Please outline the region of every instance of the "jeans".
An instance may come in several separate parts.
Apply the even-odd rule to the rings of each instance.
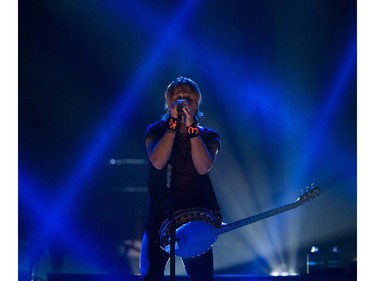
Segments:
[[[170,257],[168,253],[163,250],[153,238],[152,240],[147,230],[143,235],[140,259],[140,272],[142,281],[162,281],[164,277],[164,271],[167,263]],[[191,258],[182,258],[182,259],[189,281],[213,281],[213,254],[212,249],[197,257]]]

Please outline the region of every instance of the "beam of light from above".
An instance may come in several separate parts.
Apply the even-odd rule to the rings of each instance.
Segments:
[[[252,74],[242,76],[237,73],[246,73],[246,71],[235,71],[227,74],[225,80],[231,82],[227,85],[221,81],[220,92],[235,92],[239,95],[218,95],[214,98],[224,99],[225,106],[221,106],[217,130],[227,132],[227,137],[238,135],[234,132],[238,128],[249,126],[246,122],[247,118],[236,119],[229,128],[223,127],[224,122],[220,122],[220,116],[236,116],[255,111],[249,110],[248,104],[260,114],[271,113],[274,118],[278,120],[280,126],[284,125],[287,131],[291,123],[295,122],[293,114],[283,114],[291,110],[285,102],[273,93],[276,89],[256,87],[249,79]],[[289,218],[284,216],[278,220],[277,225],[283,225],[282,229],[289,229],[289,232],[275,231],[274,224],[266,222],[261,226],[252,229],[252,243],[242,242],[250,240],[246,230],[239,230],[236,234],[235,244],[226,244],[224,239],[218,242],[221,247],[229,246],[231,250],[238,244],[242,244],[238,247],[239,251],[246,249],[254,249],[266,258],[272,268],[276,268],[280,264],[289,264],[291,269],[296,268],[297,248],[302,237],[298,237],[298,225],[302,226],[298,213]],[[299,156],[303,155],[303,159],[299,158],[298,162],[292,170],[297,172],[289,175],[287,181],[292,188],[287,188],[280,201],[293,200],[298,196],[298,192],[295,188],[300,188],[305,186],[299,186],[306,170],[313,159],[314,151],[318,146],[319,139],[324,135],[329,125],[339,100],[343,101],[343,96],[347,80],[352,82],[356,51],[354,39],[348,47],[348,52],[334,79],[332,85],[327,91],[328,97],[318,122],[313,129],[314,135],[308,142]],[[218,166],[215,171],[220,175],[229,173],[232,179],[227,178],[219,182],[215,183],[223,194],[226,203],[230,205],[230,201],[233,197],[233,192],[227,186],[236,186],[237,191],[241,193],[241,199],[247,198],[244,207],[238,200],[233,204],[236,215],[235,219],[241,218],[246,215],[245,206],[256,205],[261,210],[267,200],[261,200],[265,195],[257,196],[255,190],[250,193],[245,189],[240,189],[239,186],[250,186],[259,183],[264,185],[263,194],[273,183],[267,183],[267,171],[265,163],[262,171],[262,165],[258,162],[248,166],[246,158],[250,156],[246,151],[240,154],[235,151],[228,151],[228,153],[220,156],[226,158],[226,163],[233,163],[224,167],[222,172]],[[204,69],[211,77],[222,77],[221,69],[225,68],[222,64],[224,54],[215,54],[211,51],[207,57],[208,63],[204,64]],[[238,102],[236,98],[242,93],[244,98],[250,92],[263,93],[262,96],[253,95]],[[240,260],[233,261],[231,256],[231,264],[218,260],[218,267],[226,266],[233,264],[240,263]],[[242,165],[235,166],[236,159],[230,160],[231,155],[240,155]],[[244,176],[258,170],[257,179]],[[280,252],[283,248],[292,249],[286,256]],[[259,238],[268,239],[270,243],[256,243]],[[233,138],[234,143],[233,147],[244,147]],[[251,256],[246,253],[243,261],[251,260]],[[260,103],[262,107],[254,108],[253,102]],[[271,104],[266,100],[274,100],[278,101]],[[277,104],[279,108],[272,108],[272,104]],[[237,112],[231,112],[234,107]],[[226,171],[231,166],[231,172]],[[225,150],[232,150],[231,146]],[[260,175],[264,174],[263,181]],[[296,227],[296,221],[300,222]],[[307,185],[311,182],[302,183]],[[268,85],[274,84],[270,81]],[[277,248],[271,245],[278,245]],[[222,150],[221,154],[226,153]]]
[[[236,220],[273,207],[268,202],[272,202],[271,186],[273,185],[269,178],[267,163],[261,159],[252,160],[257,152],[249,150],[237,151],[237,148],[249,147],[236,137],[230,138],[245,128],[253,126],[251,122],[246,122],[255,116],[270,122],[270,126],[282,126],[284,121],[289,127],[289,119],[285,119],[285,113],[287,106],[282,99],[278,98],[277,89],[272,88],[271,83],[259,81],[259,85],[248,81],[248,77],[239,75],[243,71],[229,74],[225,80],[231,83],[220,85],[223,92],[239,92],[237,96],[226,95],[217,97],[224,100],[220,110],[226,112],[220,115],[229,120],[220,120],[220,124],[229,123],[231,127],[218,129],[227,132],[227,138],[232,145],[221,152],[220,157],[225,158],[225,167],[218,172],[221,178],[226,178],[215,183],[224,199],[224,214],[232,215],[231,220]],[[234,238],[227,237],[220,240],[218,246],[224,248],[223,253],[237,251],[242,253],[230,258],[230,263],[224,254],[217,258],[217,268],[224,268],[254,261],[261,257],[266,258],[266,263],[258,262],[257,266],[259,270],[265,273],[282,261],[282,257],[275,250],[279,246],[277,236],[279,232],[273,230],[272,226],[275,221],[273,217],[272,222],[266,221],[238,230],[229,235]],[[213,63],[205,66],[210,75],[219,77],[221,73],[215,73],[222,68],[217,65],[218,60],[214,56],[208,61]],[[272,117],[279,120],[278,124],[272,123],[268,118]],[[243,118],[237,119],[238,113],[244,114]],[[231,104],[237,99],[241,99],[240,103]],[[228,186],[235,187],[234,193]],[[236,113],[231,112],[232,108],[236,108]],[[229,210],[225,210],[225,205],[229,205]],[[248,93],[261,93],[258,95],[252,95]],[[223,177],[226,171],[229,175]],[[230,174],[227,168],[230,167]],[[261,189],[252,187],[262,187]],[[231,242],[225,241],[226,238]]]
[[[345,99],[347,84],[352,82],[353,78],[353,74],[356,68],[356,40],[354,35],[348,44],[346,55],[343,59],[342,63],[337,67],[337,71],[332,83],[331,87],[327,89],[327,98],[315,125],[312,130],[311,138],[306,143],[301,152],[299,153],[300,157],[297,164],[295,166],[295,173],[292,178],[292,182],[299,183],[306,176],[305,173],[309,170],[311,165],[314,160],[314,156],[321,147],[320,143],[322,138],[324,138],[331,123],[335,112],[339,103],[344,103]],[[297,219],[287,219],[284,228],[286,233],[285,237],[290,237],[284,241],[289,251],[290,262],[294,267],[297,263],[297,248],[302,236],[301,230],[303,229],[303,219],[298,212],[298,215]]]
[[[47,203],[51,200],[46,199],[38,190],[44,190],[40,183],[26,175],[24,168],[20,167],[19,172],[19,200],[23,207],[23,210],[28,213],[32,213],[32,217],[35,224],[31,226],[29,231],[37,230],[39,226],[42,222],[48,223],[50,228],[48,232],[41,233],[38,237],[43,244],[44,247],[49,247],[48,242],[56,243],[56,239],[47,236],[51,233],[59,233],[59,244],[65,246],[65,249],[72,251],[87,265],[92,268],[101,269],[105,272],[106,266],[105,262],[97,252],[93,251],[93,247],[77,233],[73,233],[77,228],[66,221],[54,216],[54,214],[51,214],[47,211],[53,209],[53,203]],[[43,255],[44,249],[39,248],[34,250],[29,257],[31,264],[37,263],[39,258]]]
[[[137,106],[142,96],[138,93],[142,92],[142,88],[155,70],[158,64],[162,62],[164,57],[169,49],[169,44],[189,18],[192,19],[191,14],[199,1],[184,1],[168,23],[163,32],[161,32],[159,40],[154,46],[143,62],[130,80],[131,84],[127,88],[121,95],[115,106],[111,110],[109,116],[102,122],[92,143],[87,145],[88,149],[77,159],[80,159],[68,174],[68,179],[65,180],[61,187],[62,193],[54,204],[54,208],[48,211],[48,216],[55,218],[55,221],[49,220],[45,221],[41,226],[38,232],[34,236],[29,255],[33,257],[33,253],[38,252],[45,242],[40,240],[40,237],[48,237],[55,223],[59,221],[65,221],[69,211],[73,209],[75,203],[80,193],[86,185],[96,166],[107,148],[110,144],[113,137],[116,133],[116,130],[127,116],[132,116],[132,112]]]
[[[234,95],[215,95],[215,101],[222,103],[218,117],[218,131],[225,132],[225,140],[232,145],[222,150],[220,157],[225,159],[225,165],[221,167],[220,162],[216,164],[214,178],[217,173],[221,180],[214,183],[220,191],[220,201],[225,203],[222,207],[225,215],[231,220],[237,220],[265,210],[276,206],[270,206],[268,202],[272,202],[272,182],[267,173],[268,169],[266,161],[257,156],[257,148],[249,149],[240,149],[249,146],[243,143],[244,138],[248,138],[251,130],[254,125],[254,116],[270,122],[270,115],[279,121],[278,126],[284,125],[289,126],[289,120],[278,118],[286,106],[280,97],[278,89],[272,87],[273,83],[269,81],[265,84],[252,82],[248,77],[260,77],[260,73],[250,73],[244,64],[234,64],[238,70],[229,72],[220,85],[220,92],[238,93]],[[223,269],[245,263],[257,263],[258,270],[266,273],[282,261],[282,257],[275,249],[279,247],[277,234],[281,234],[273,230],[274,217],[271,222],[267,221],[237,230],[229,235],[234,238],[227,237],[219,240],[217,246],[220,250],[221,255],[216,251],[216,262],[217,268]],[[204,65],[205,70],[211,77],[221,77],[221,69],[226,68],[221,65],[223,54],[214,54],[210,51],[208,63]],[[229,257],[224,254],[233,251],[240,254]],[[263,257],[266,259],[266,264],[256,260]],[[228,187],[235,187],[235,193]],[[229,120],[230,126],[224,127]],[[253,134],[252,139],[258,136]],[[240,135],[244,137],[238,139]],[[231,175],[225,177],[221,175]]]
[[[326,100],[321,108],[320,113],[316,119],[317,121],[308,141],[299,154],[303,156],[298,161],[296,172],[294,176],[296,182],[300,182],[300,179],[304,177],[304,172],[308,170],[314,154],[319,147],[322,138],[324,138],[330,125],[338,105],[344,103],[345,99],[344,95],[349,93],[346,90],[348,83],[351,83],[353,79],[353,74],[356,68],[356,56],[357,52],[356,45],[356,33],[350,40],[347,49],[346,55],[341,64],[337,67],[337,71],[330,88],[327,89]]]

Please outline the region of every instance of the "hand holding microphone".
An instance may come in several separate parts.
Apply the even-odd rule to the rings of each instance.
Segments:
[[[179,99],[175,102],[177,102],[177,109],[178,117],[180,120],[183,114],[183,111],[184,103],[186,103],[188,102],[184,99]]]
[[[172,103],[171,108],[171,112],[176,106],[178,118],[181,119],[181,118],[184,113],[183,108],[186,106],[188,106],[187,100],[185,99],[177,99],[176,101]]]
[[[172,114],[172,109],[176,108],[177,114],[178,119],[181,120],[184,115],[184,120],[183,120],[186,125],[191,125],[194,121],[194,114],[191,113],[188,101],[185,99],[177,99],[176,101],[172,103],[171,108],[171,112]]]

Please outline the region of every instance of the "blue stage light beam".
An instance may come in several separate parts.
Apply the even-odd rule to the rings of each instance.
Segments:
[[[283,114],[289,110],[288,106],[283,99],[277,84],[266,78],[254,68],[250,69],[243,61],[231,62],[231,71],[223,73],[223,69],[227,69],[223,54],[216,54],[211,51],[207,52],[206,61],[202,72],[220,81],[218,89],[209,89],[215,93],[214,99],[218,104],[221,113],[216,116],[217,131],[225,132],[225,142],[231,144],[220,152],[220,158],[225,158],[225,164],[222,168],[218,162],[213,172],[213,178],[215,185],[220,190],[221,202],[226,201],[222,208],[227,220],[231,221],[246,217],[257,211],[265,211],[267,207],[272,208],[268,203],[273,201],[271,192],[273,184],[268,175],[267,162],[257,156],[258,147],[243,149],[257,143],[263,143],[261,139],[263,132],[253,131],[253,127],[259,122],[263,122],[277,130],[288,130],[292,121],[292,114]],[[217,255],[215,265],[221,269],[254,261],[259,257],[264,257],[267,264],[263,264],[265,274],[286,259],[275,249],[280,246],[277,232],[273,227],[275,220],[271,218],[272,222],[267,221],[240,229],[230,235],[234,237],[228,244],[223,237],[216,246],[224,252],[235,252],[240,254],[232,256],[230,259]],[[254,143],[248,144],[243,143],[244,138],[248,140],[250,133]],[[221,180],[215,181],[216,173]],[[235,187],[235,194],[230,187]],[[272,121],[277,119],[277,124]],[[229,95],[223,93],[234,93]],[[206,97],[209,101],[211,97]],[[237,194],[241,194],[240,199]]]
[[[302,156],[299,160],[299,165],[295,165],[298,167],[294,176],[296,182],[300,182],[300,179],[304,177],[304,172],[309,169],[313,156],[319,148],[319,144],[322,139],[326,138],[328,129],[331,124],[338,105],[343,104],[345,101],[346,95],[351,94],[345,90],[347,89],[348,83],[352,83],[356,69],[356,57],[357,53],[356,42],[356,34],[350,38],[350,42],[348,45],[346,54],[341,63],[337,68],[336,77],[333,78],[331,86],[327,89],[326,100],[320,109],[320,113],[316,119],[317,121],[312,131],[311,137],[309,138],[300,154]]]
[[[19,172],[19,199],[23,210],[31,212],[33,215],[29,217],[33,220],[32,221],[28,221],[24,227],[28,227],[34,231],[31,235],[28,250],[26,256],[32,260],[38,260],[41,254],[49,244],[51,242],[57,239],[77,252],[86,253],[87,255],[88,262],[94,256],[89,254],[89,248],[83,246],[81,241],[70,231],[76,228],[69,224],[67,212],[64,217],[61,210],[54,210],[54,201],[50,198],[45,197],[41,191],[46,189],[43,185],[26,175],[25,170],[20,167]],[[27,225],[33,223],[35,225]]]
[[[356,42],[356,33],[349,40],[347,46],[345,55],[337,69],[336,76],[332,79],[332,83],[326,92],[326,99],[323,106],[321,108],[321,113],[316,119],[316,123],[312,130],[311,138],[308,139],[303,147],[301,152],[299,154],[298,165],[295,165],[296,174],[292,175],[292,182],[301,182],[302,178],[306,177],[306,172],[310,170],[314,157],[321,148],[321,140],[326,138],[330,135],[327,133],[339,105],[345,103],[346,98],[352,93],[347,91],[349,82],[350,84],[356,76],[356,57],[357,53]],[[288,244],[290,262],[293,266],[297,264],[297,248],[292,245],[298,245],[298,243],[301,239],[301,231],[303,228],[303,220],[300,216],[296,219],[287,219],[284,229],[287,233],[286,237],[291,237],[283,242]],[[293,228],[289,225],[294,224]],[[352,170],[354,174],[356,169]],[[346,175],[350,177],[352,175]]]
[[[130,80],[133,83],[124,90],[119,99],[111,110],[109,116],[104,120],[100,126],[93,142],[87,146],[88,148],[79,159],[76,165],[68,174],[68,179],[64,180],[61,189],[63,191],[55,203],[53,209],[48,210],[48,217],[54,219],[49,219],[41,223],[41,229],[31,242],[33,246],[28,255],[32,257],[36,251],[37,253],[46,242],[40,240],[40,237],[48,237],[53,229],[55,224],[66,219],[68,212],[74,208],[79,195],[83,190],[92,174],[95,169],[95,167],[109,145],[121,122],[130,117],[141,99],[140,91],[142,93],[142,88],[156,70],[156,66],[163,61],[163,58],[169,50],[170,43],[177,35],[187,20],[192,19],[191,15],[199,1],[184,1],[164,28],[160,34],[159,41],[153,46],[148,55]]]
[[[221,54],[215,54],[211,51],[207,56],[203,71],[216,79],[220,80],[220,92],[236,93],[236,95],[219,95],[215,91],[215,98],[227,106],[221,106],[217,122],[219,131],[224,131],[229,136],[237,136],[236,128],[243,128],[249,125],[248,121],[252,114],[263,116],[268,125],[279,126],[282,131],[294,130],[300,126],[295,124],[295,119],[288,104],[279,98],[278,91],[269,87],[274,83],[263,84],[269,86],[263,88],[258,86],[249,79],[256,80],[257,74],[246,73],[247,69],[239,64],[232,65],[242,71],[222,72],[226,68]],[[298,155],[298,162],[293,169],[297,173],[288,174],[287,181],[292,188],[287,188],[279,201],[295,199],[298,195],[294,188],[300,185],[305,172],[309,169],[309,165],[314,157],[314,151],[318,146],[319,140],[326,132],[339,101],[344,102],[345,89],[347,81],[352,81],[355,67],[356,51],[355,40],[352,40],[348,48],[347,56],[339,67],[331,86],[327,91],[327,99],[317,123],[312,129],[315,135],[307,141],[308,145]],[[257,252],[265,256],[272,268],[285,263],[290,265],[292,271],[296,268],[297,260],[297,248],[300,237],[294,237],[299,233],[295,227],[295,220],[302,221],[296,213],[290,220],[285,217],[279,220],[283,230],[290,228],[290,234],[294,238],[286,239],[289,234],[282,237],[278,236],[271,222],[268,227],[266,222],[262,230],[255,231],[260,235],[254,236],[254,247],[245,246],[241,248],[257,248]],[[226,163],[233,163],[224,167],[232,167],[231,175],[233,182],[225,186],[250,186],[257,183],[267,183],[261,179],[252,179],[244,175],[250,174],[256,169],[258,177],[262,175],[267,179],[266,170],[258,171],[261,166],[259,162],[249,169],[243,168],[250,165],[235,165],[236,159],[230,160],[231,155],[241,155],[241,159],[245,158],[246,152],[239,154],[235,151],[225,154]],[[248,198],[248,205],[264,206],[253,190],[251,193],[241,189],[241,198]],[[289,248],[293,250],[285,255],[278,251],[274,252],[277,247],[266,247],[262,249],[265,245],[272,245],[272,243],[256,243],[256,237],[266,237],[275,245],[285,245],[278,248]],[[223,116],[242,116],[232,121],[230,128],[222,127],[225,121]],[[223,186],[222,191],[229,194],[223,196],[228,204],[234,193]],[[241,208],[237,201],[233,206],[239,209],[237,213],[246,216],[242,211],[246,208]],[[279,124],[270,124],[271,119],[277,119]],[[262,191],[263,192],[273,185],[269,182]],[[247,240],[245,231],[239,231],[244,234],[243,241]],[[248,95],[252,92],[263,95]],[[243,147],[239,143],[233,147]],[[242,129],[240,134],[246,133]],[[222,171],[224,175],[228,171]],[[227,85],[225,81],[230,81]],[[226,183],[231,180],[226,179]],[[226,153],[222,150],[221,154]],[[223,183],[217,183],[219,186]]]
[[[19,173],[19,202],[22,206],[23,210],[32,213],[32,223],[30,220],[25,226],[36,232],[34,237],[38,237],[42,242],[44,247],[49,247],[50,242],[55,242],[56,237],[51,237],[50,233],[58,233],[57,237],[60,245],[64,246],[65,249],[75,253],[75,256],[81,259],[88,266],[95,269],[105,271],[109,268],[105,261],[98,252],[93,251],[94,242],[90,244],[84,236],[77,233],[77,228],[67,221],[54,216],[54,214],[50,215],[48,211],[53,208],[53,201],[52,203],[37,190],[43,190],[44,188],[41,183],[40,183],[26,174],[24,169],[20,166]],[[38,263],[40,258],[43,256],[45,249],[41,247],[33,249],[32,254],[26,257],[30,260],[30,267]],[[42,224],[47,221],[50,228],[48,232],[39,232],[39,225],[44,225]]]

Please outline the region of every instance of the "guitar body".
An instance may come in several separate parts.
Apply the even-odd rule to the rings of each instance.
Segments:
[[[218,237],[217,229],[210,224],[206,222],[200,221],[194,221],[185,224],[176,230],[176,245],[175,250],[177,256],[185,258],[195,257],[200,255],[208,251],[217,239]]]
[[[308,202],[320,194],[320,189],[311,184],[295,202],[249,217],[227,224],[221,225],[221,223],[215,215],[206,209],[201,208],[197,208],[182,210],[175,214],[175,225],[176,229],[175,242],[175,254],[180,257],[185,258],[190,258],[198,256],[208,251],[216,241],[219,235],[273,216],[296,208]],[[166,220],[161,227],[159,233],[161,246],[166,252],[170,253],[170,231],[171,225],[168,219]]]
[[[189,258],[198,256],[208,251],[217,239],[218,237],[218,227],[220,227],[221,223],[215,215],[209,211],[203,208],[194,208],[190,209],[187,209],[177,212],[175,216],[176,231],[175,240],[176,240],[175,247],[175,252],[178,257]],[[167,219],[160,228],[160,236],[161,246],[166,252],[170,253],[170,224]]]

